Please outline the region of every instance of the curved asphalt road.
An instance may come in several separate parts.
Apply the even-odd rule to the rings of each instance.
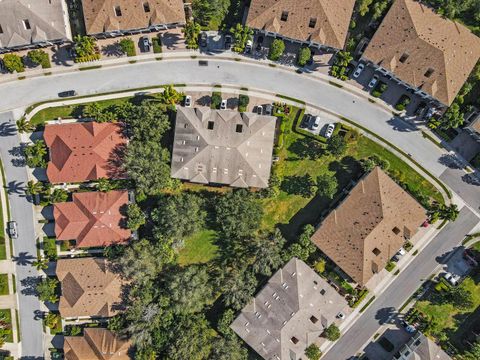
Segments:
[[[365,99],[307,75],[300,75],[277,68],[243,62],[217,60],[212,58],[207,66],[198,66],[198,60],[167,60],[135,64],[28,79],[0,85],[0,113],[20,108],[42,101],[56,99],[58,92],[73,89],[80,95],[93,94],[174,83],[197,84],[218,84],[239,86],[251,89],[260,89],[297,98],[327,109],[347,118],[373,131],[413,156],[421,164],[439,178],[447,168],[438,161],[443,151],[422,137],[421,133],[399,119],[393,118],[392,114]],[[410,265],[394,283],[402,283],[403,291],[397,296],[397,286],[392,285],[374,303],[327,354],[327,359],[343,359],[354,354],[364,342],[368,340],[378,326],[375,313],[379,306],[396,306],[417,288],[419,279],[429,274],[438,264],[435,258],[456,246],[464,236],[479,220],[470,210],[463,208],[461,217],[456,223],[448,225],[440,234],[443,239],[435,239],[416,260],[419,266]],[[43,356],[43,348],[40,323],[33,320],[33,312],[40,307],[35,297],[24,295],[20,290],[19,299],[21,321],[23,355],[30,358]],[[14,193],[10,198],[13,215],[19,221],[20,237],[15,250],[16,257],[23,253],[32,254],[35,248],[34,238],[28,238],[25,234],[33,234],[31,205]],[[0,142],[0,151],[5,164],[8,182],[26,182],[26,169],[12,167],[8,151],[19,143],[16,134],[4,134]],[[18,283],[37,273],[30,265],[17,266]],[[479,199],[464,196],[464,200],[477,210]],[[9,127],[7,119],[12,117],[8,113],[0,116],[0,126]],[[456,185],[463,189],[466,185],[456,179]]]

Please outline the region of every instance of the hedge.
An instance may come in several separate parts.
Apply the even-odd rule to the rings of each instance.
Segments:
[[[80,63],[93,61],[100,60],[101,56],[100,54],[95,54],[86,56],[82,57],[79,57],[75,58],[74,62],[76,63]]]
[[[155,53],[162,53],[162,46],[161,39],[157,37],[156,37],[152,39],[152,45],[154,54]]]

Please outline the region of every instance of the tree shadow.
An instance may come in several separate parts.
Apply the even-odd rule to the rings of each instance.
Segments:
[[[459,169],[464,168],[462,164],[455,154],[444,154],[438,159],[439,163],[451,169]]]
[[[462,180],[469,185],[480,186],[480,175],[476,175],[475,173],[471,173],[469,174],[465,174],[462,176]]]
[[[66,46],[57,46],[53,51],[53,53],[51,57],[52,62],[57,65],[66,66],[71,66],[74,64],[68,63],[68,60],[72,61],[74,59],[71,59],[69,54],[68,49],[72,45],[68,45]]]
[[[281,183],[280,189],[288,194],[293,195],[299,195],[303,197],[308,198],[312,196],[314,191],[315,182],[309,174],[306,174],[302,176],[286,176]]]
[[[108,178],[115,179],[123,179],[127,177],[126,171],[123,166],[127,150],[127,144],[118,144],[111,152],[107,161],[107,174]]]
[[[339,184],[339,188],[346,186],[349,181],[357,181],[363,174],[362,168],[360,162],[352,156],[345,156],[339,161],[335,161],[329,164],[329,170],[335,172],[335,176]]]
[[[197,99],[195,103],[200,106],[210,106],[211,104],[211,96],[207,95],[205,95]]]
[[[103,46],[102,46],[101,50],[102,54],[108,57],[114,56],[117,57],[124,55],[123,51],[122,51],[118,41],[117,42]]]
[[[25,197],[25,186],[23,182],[11,181],[10,181],[7,186],[7,191],[9,195],[14,194],[21,194],[21,197]]]
[[[303,159],[316,160],[325,154],[325,151],[318,141],[313,139],[307,138],[305,139],[298,139],[293,143],[289,146],[288,150],[296,155],[299,159]]]
[[[5,122],[0,124],[0,136],[2,137],[6,137],[15,135],[17,131],[15,124]]]
[[[399,117],[393,117],[386,122],[391,126],[393,130],[401,132],[411,132],[416,131],[419,129],[414,125],[409,123]]]
[[[394,323],[394,319],[393,318],[396,313],[396,309],[393,307],[385,307],[387,308],[382,308],[377,311],[375,315],[375,318],[381,326],[387,323]]]
[[[162,45],[163,47],[164,45],[167,50],[174,50],[178,48],[177,44],[181,41],[183,41],[183,39],[180,34],[177,33],[165,32],[161,38]]]
[[[37,290],[36,289],[37,285],[42,281],[42,277],[37,277],[31,276],[20,280],[20,283],[22,287],[21,292],[23,295],[30,296],[37,296],[38,294]]]
[[[26,160],[24,152],[24,149],[26,145],[22,143],[18,146],[13,147],[13,148],[8,151],[11,156],[12,156],[11,162],[13,166],[18,167],[25,167],[26,165]]]

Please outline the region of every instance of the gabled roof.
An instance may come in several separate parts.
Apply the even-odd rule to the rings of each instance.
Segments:
[[[347,274],[359,284],[364,285],[376,273],[382,270],[390,259],[404,243],[406,238],[411,238],[425,219],[425,211],[420,204],[384,173],[380,168],[376,167],[372,172],[358,182],[344,201],[324,219],[311,239],[318,248],[332,260]]]
[[[293,258],[285,266],[273,275],[265,286],[243,310],[230,326],[246,343],[265,359],[272,360],[297,359],[304,358],[304,349],[317,340],[324,329],[332,324],[337,313],[347,305],[346,301],[332,287],[301,260]],[[297,339],[295,344],[292,339]]]
[[[116,161],[117,154],[127,145],[127,140],[122,133],[122,125],[117,123],[79,122],[62,124],[46,125],[44,133],[44,138],[50,153],[50,161],[47,168],[47,175],[50,182],[55,183],[65,182],[69,183],[96,180],[100,178],[120,178],[124,176]]]
[[[480,57],[480,39],[469,31],[465,26],[436,14],[432,9],[414,0],[396,0],[390,9],[364,52],[363,57],[381,66],[394,74],[397,78],[414,87],[420,89],[446,105],[450,105],[468,77]]]
[[[0,3],[0,24],[2,31],[0,34],[0,49],[5,48],[10,48],[33,44],[39,42],[68,39],[71,37],[70,28],[66,14],[67,9],[63,7],[63,0],[38,0],[34,1],[22,0],[2,0]]]
[[[59,309],[61,316],[65,318],[78,317],[110,317],[115,315],[124,308],[121,297],[122,291],[122,287],[125,283],[115,274],[109,270],[107,260],[103,258],[75,258],[71,259],[60,259],[57,263],[56,274],[61,284],[62,297],[60,298]]]
[[[206,108],[190,108],[178,107],[177,112],[174,145],[172,159],[171,173],[172,177],[200,183],[211,183],[226,184],[237,187],[255,187],[262,188],[267,187],[270,174],[276,118],[271,116],[264,116],[251,113],[240,113],[235,111],[213,110]]]
[[[132,345],[130,341],[121,339],[117,336],[113,332],[103,328],[87,328],[84,329],[84,336],[66,336],[64,340],[64,345],[63,347],[65,360],[128,360],[131,358],[128,354],[129,349]]]
[[[247,24],[250,27],[276,33],[289,38],[307,42],[313,42],[329,46],[334,48],[343,49],[355,2],[355,0],[336,0],[333,5],[331,0],[252,0],[248,13]],[[282,14],[288,13],[287,19],[282,21]]]
[[[185,23],[185,17],[184,6],[182,0],[147,0],[143,1],[123,0],[82,0],[83,10],[87,34],[95,34],[112,31],[141,29],[156,25],[162,25],[180,23]],[[116,14],[116,8],[120,9],[121,17]]]
[[[76,247],[94,247],[107,246],[127,242],[131,236],[131,231],[125,228],[125,219],[121,212],[121,208],[127,205],[129,201],[128,195],[128,191],[112,191],[108,192],[82,192],[74,193],[72,197],[73,202],[58,203],[54,204],[55,232],[57,240],[76,240]]]

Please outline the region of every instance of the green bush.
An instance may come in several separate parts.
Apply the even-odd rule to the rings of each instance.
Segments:
[[[101,57],[101,55],[99,54],[92,54],[94,55],[89,55],[81,57],[76,57],[74,61],[76,63],[81,63],[93,61],[99,60]]]
[[[55,261],[57,258],[57,250],[55,240],[55,238],[52,238],[44,237],[43,242],[43,248],[45,256],[45,257],[51,261]]]
[[[152,40],[152,44],[154,54],[155,53],[162,53],[162,46],[161,39],[159,37],[154,37]]]
[[[308,61],[310,60],[311,56],[311,52],[310,48],[306,47],[301,47],[299,50],[297,58],[297,64],[300,66],[305,66]]]
[[[122,52],[128,56],[129,57],[136,56],[136,51],[134,41],[130,38],[125,38],[121,40],[120,39],[119,45],[122,50]]]
[[[24,72],[25,70],[23,62],[21,57],[15,54],[5,54],[3,58],[3,62],[5,67],[8,72],[12,73],[16,71],[17,73]]]
[[[285,43],[282,41],[284,40],[276,39],[272,42],[269,53],[268,58],[273,61],[276,61],[280,59],[285,50]]]
[[[239,94],[239,103],[238,108],[240,112],[245,112],[249,103],[249,97],[246,95],[241,94],[240,96]]]
[[[50,61],[49,56],[45,51],[40,49],[35,49],[37,50],[32,50],[28,52],[27,56],[33,63],[37,65],[41,65],[42,68],[51,68],[51,64]]]
[[[339,339],[340,337],[340,331],[337,325],[333,324],[332,323],[329,327],[324,330],[324,335],[327,339],[331,341],[335,341]]]
[[[396,266],[396,264],[394,262],[390,261],[389,261],[386,266],[385,269],[389,272],[391,272]]]
[[[219,109],[221,104],[222,98],[221,93],[219,92],[214,92],[212,93],[211,102],[211,108],[214,109]]]

